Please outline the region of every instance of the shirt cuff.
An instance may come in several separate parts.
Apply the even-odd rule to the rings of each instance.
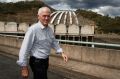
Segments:
[[[18,60],[16,63],[20,66],[27,66],[27,63],[26,62],[22,62]]]
[[[59,48],[56,53],[59,54],[63,52],[62,48]]]

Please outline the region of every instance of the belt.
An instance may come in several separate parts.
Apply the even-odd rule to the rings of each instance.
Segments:
[[[34,60],[43,61],[48,61],[50,59],[48,58],[45,59],[41,58],[37,58],[33,56],[30,56],[30,59]]]

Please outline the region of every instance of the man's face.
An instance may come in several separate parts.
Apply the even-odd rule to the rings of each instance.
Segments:
[[[48,26],[49,20],[50,22],[50,12],[46,11],[42,12],[42,13],[38,15],[38,18],[40,21],[44,26]]]

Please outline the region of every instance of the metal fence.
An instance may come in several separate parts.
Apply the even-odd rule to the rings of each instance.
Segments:
[[[88,47],[93,47],[94,48],[94,47],[98,47],[98,48],[117,49],[120,50],[120,44],[119,43],[117,44],[116,43],[108,43],[108,42],[96,42],[96,41],[92,40],[93,38],[91,38],[91,40],[81,40],[80,38],[81,38],[81,36],[78,37],[78,36],[77,37],[76,36],[73,36],[73,39],[72,36],[67,36],[66,38],[65,36],[60,36],[60,38],[59,39],[57,38],[58,41],[59,41],[60,44],[78,45],[78,46],[88,46]],[[15,33],[11,35],[8,35],[8,34],[0,34],[0,36],[5,36],[6,37],[7,36],[7,37],[13,37],[18,39],[23,39],[24,38],[24,34],[23,33],[19,33],[19,34]],[[22,36],[19,36],[20,34],[22,34]],[[119,38],[117,38],[119,42]],[[71,37],[72,39],[70,39]],[[76,40],[76,38],[78,39]],[[68,38],[69,37],[69,38]],[[88,37],[87,37],[88,38]],[[105,37],[104,37],[105,38]]]

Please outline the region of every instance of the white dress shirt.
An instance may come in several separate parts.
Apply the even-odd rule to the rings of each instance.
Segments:
[[[41,24],[41,22],[39,22],[35,24],[30,27],[29,28],[26,33],[21,47],[20,49],[19,56],[19,60],[16,62],[21,66],[27,66],[27,61],[29,54],[30,56],[34,56],[34,57],[43,59],[48,58],[48,57],[50,54],[51,47],[52,48],[56,49],[56,53],[60,53],[63,52],[62,48],[60,48],[59,43],[55,38],[54,34],[51,28],[50,27],[46,27]]]

